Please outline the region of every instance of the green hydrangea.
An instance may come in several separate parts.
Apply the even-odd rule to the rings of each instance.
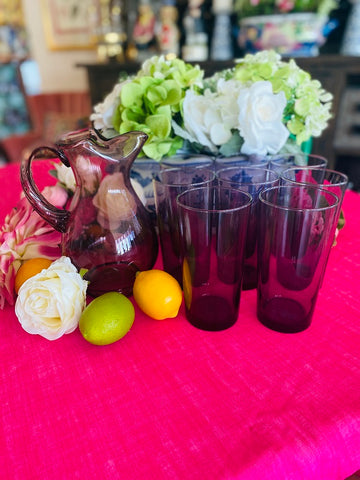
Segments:
[[[167,60],[163,57],[153,57],[145,62],[135,77],[129,82],[124,84],[120,92],[120,101],[115,112],[113,120],[114,127],[120,134],[133,130],[143,131],[148,135],[148,139],[143,148],[143,154],[149,157],[159,161],[162,157],[175,154],[183,145],[183,139],[175,135],[172,128],[172,120],[180,115],[181,103],[185,95],[186,90],[191,86],[201,85],[203,73],[198,66],[194,67],[177,58]]]

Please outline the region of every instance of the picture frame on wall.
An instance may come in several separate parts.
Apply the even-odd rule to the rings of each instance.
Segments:
[[[95,32],[96,7],[93,0],[41,0],[42,13],[46,39],[47,44],[50,50],[62,50],[85,49],[95,48],[96,43]]]

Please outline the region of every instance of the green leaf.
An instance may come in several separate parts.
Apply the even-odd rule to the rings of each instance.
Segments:
[[[237,131],[235,131],[229,141],[221,146],[219,150],[220,153],[225,156],[229,156],[234,155],[240,152],[241,147],[243,143],[242,139]]]

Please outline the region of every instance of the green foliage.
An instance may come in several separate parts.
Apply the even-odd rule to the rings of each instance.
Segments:
[[[284,139],[284,143],[281,148],[301,146],[310,139],[321,135],[331,117],[332,95],[323,89],[320,82],[312,79],[310,74],[299,67],[294,60],[282,61],[281,56],[273,51],[263,51],[253,55],[248,55],[237,61],[234,68],[217,72],[211,77],[204,79],[204,73],[198,66],[194,66],[176,58],[154,57],[146,61],[136,75],[116,85],[111,93],[105,98],[103,103],[96,106],[92,119],[105,136],[113,136],[113,132],[122,133],[135,130],[147,133],[148,139],[142,149],[142,154],[158,161],[164,157],[173,155],[179,150],[187,149],[195,153],[203,152],[228,156],[238,153],[249,148],[246,143],[251,135],[249,125],[259,113],[248,111],[244,117],[247,102],[246,97],[256,83],[271,84],[273,95],[280,99],[282,115],[275,120],[271,127],[277,130]],[[259,147],[271,152],[271,141]],[[251,149],[256,151],[256,142],[252,141]],[[284,137],[284,125],[287,129],[288,139]],[[262,95],[257,91],[254,95]]]
[[[164,156],[174,154],[182,145],[184,140],[173,134],[172,125],[172,120],[180,111],[181,103],[187,89],[191,86],[202,80],[203,72],[197,67],[192,66],[177,58],[167,60],[162,57],[154,57],[145,63],[142,68],[132,80],[122,86],[120,93],[120,100],[113,118],[114,128],[121,133],[131,130],[139,130],[145,132],[149,137],[143,149],[143,153],[156,160],[160,160]]]
[[[285,13],[293,13],[308,12],[317,13],[323,15],[327,15],[338,6],[339,0],[235,0],[234,5],[234,10],[241,18],[250,16],[278,14]]]

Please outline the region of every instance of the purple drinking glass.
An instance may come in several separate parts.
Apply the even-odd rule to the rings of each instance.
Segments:
[[[153,181],[158,230],[164,270],[176,278],[181,286],[182,282],[182,261],[180,247],[180,239],[178,215],[178,208],[176,198],[182,192],[192,187],[199,186],[206,186],[209,190],[213,184],[215,177],[214,172],[206,168],[183,165],[177,168],[166,168],[160,171],[158,178]]]
[[[348,185],[348,176],[338,171],[327,169],[314,169],[307,167],[292,167],[283,171],[280,176],[280,183],[284,185],[289,185],[293,184],[302,185],[316,185],[335,194],[339,198],[338,215],[340,215],[341,207],[344,195]]]
[[[258,209],[258,195],[264,189],[278,184],[279,179],[277,173],[265,168],[249,167],[233,167],[220,170],[217,173],[217,178],[220,185],[240,189],[247,192],[252,196],[253,200],[251,207],[249,222],[247,231],[244,270],[243,289],[248,290],[256,288],[257,284],[257,231],[259,218]]]
[[[180,217],[181,236],[183,257],[183,285],[186,315],[189,322],[194,326],[200,329],[210,331],[217,331],[226,329],[232,326],[237,321],[240,300],[245,246],[245,239],[252,198],[248,193],[219,186],[215,186],[211,189],[201,187],[188,190],[179,195],[177,200]]]
[[[258,235],[258,263],[259,273],[257,293],[257,318],[267,327],[280,332],[295,333],[306,329],[310,325],[333,237],[336,226],[337,211],[339,200],[335,194],[315,186],[290,185],[292,186],[278,186],[262,191],[259,196],[260,216]]]

